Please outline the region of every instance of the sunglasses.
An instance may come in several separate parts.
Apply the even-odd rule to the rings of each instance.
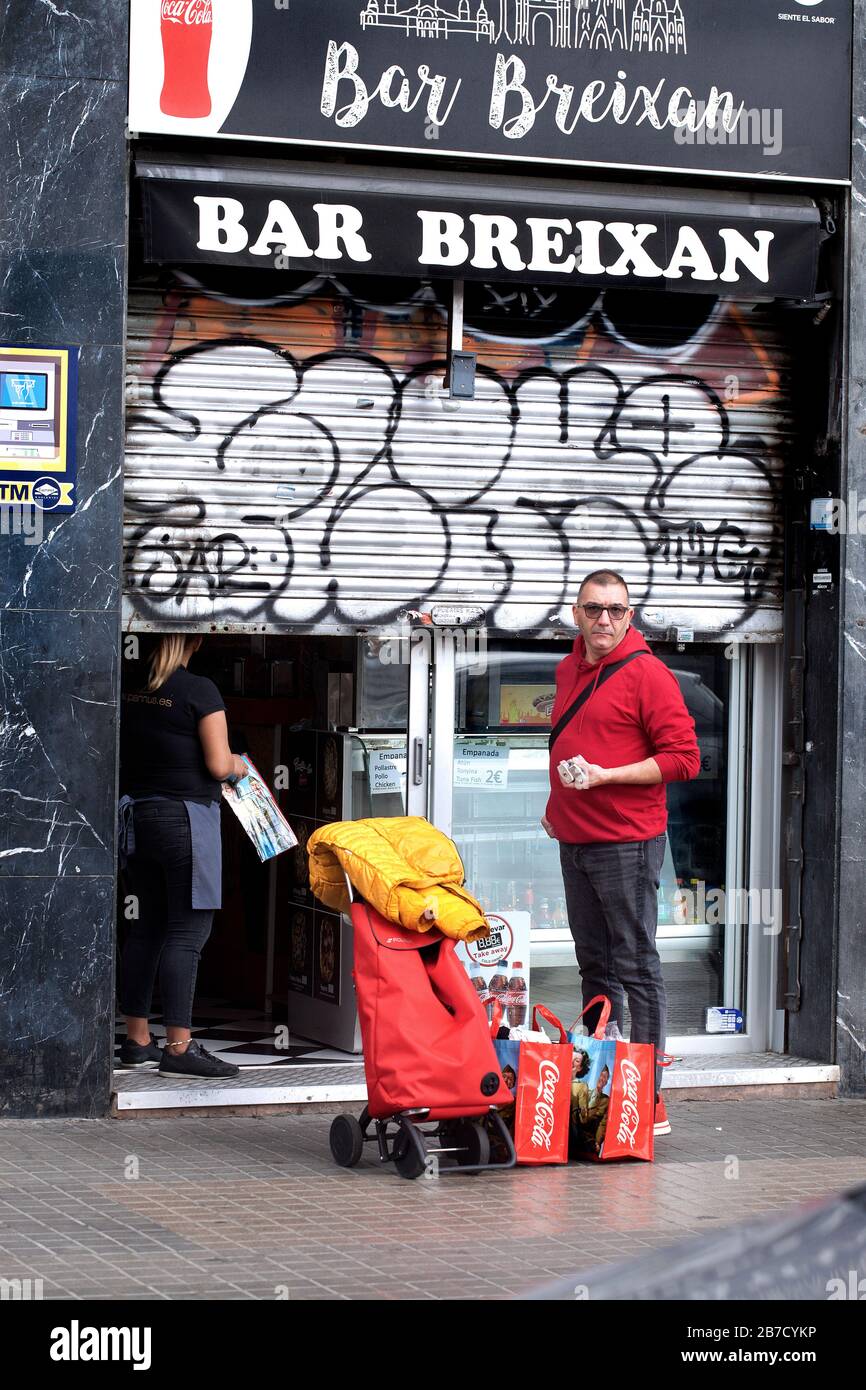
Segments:
[[[589,619],[595,622],[606,610],[612,622],[620,622],[630,610],[621,604],[604,605],[593,602],[576,605],[577,608],[582,608]]]

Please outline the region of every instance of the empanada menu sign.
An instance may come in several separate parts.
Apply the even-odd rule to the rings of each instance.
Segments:
[[[835,182],[849,179],[853,0],[623,0],[225,0],[131,0],[130,131],[427,154]]]

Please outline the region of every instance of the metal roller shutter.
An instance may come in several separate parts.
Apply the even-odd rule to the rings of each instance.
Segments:
[[[478,353],[476,398],[453,402],[443,390],[446,286],[362,278],[337,284],[268,275],[270,300],[239,297],[255,273],[231,282],[231,297],[185,277],[133,291],[129,307],[125,621],[133,628],[182,626],[341,630],[388,627],[407,609],[427,609],[432,601],[478,604],[495,632],[549,634],[565,621],[580,577],[604,563],[624,572],[648,635],[688,627],[699,638],[781,634],[781,477],[792,431],[787,354],[772,307],[633,291],[467,286],[465,347]]]

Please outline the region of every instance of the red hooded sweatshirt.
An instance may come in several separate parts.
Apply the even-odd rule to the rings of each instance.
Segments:
[[[550,796],[545,813],[557,840],[569,843],[619,842],[647,839],[664,833],[667,827],[666,782],[693,779],[701,769],[694,722],[687,709],[677,679],[662,661],[652,654],[639,657],[607,679],[598,691],[594,687],[605,667],[637,651],[650,652],[643,636],[632,626],[619,644],[596,664],[587,661],[583,636],[577,638],[572,653],[561,661],[556,671],[556,697],[551,720],[553,726],[587,684],[594,690],[554,743],[550,759]],[[653,785],[609,784],[580,790],[562,785],[557,770],[559,762],[579,755],[604,768],[618,767],[655,758],[663,781]]]

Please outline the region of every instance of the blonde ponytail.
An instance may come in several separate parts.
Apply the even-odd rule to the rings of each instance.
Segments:
[[[150,675],[146,688],[149,693],[160,688],[193,653],[202,643],[199,635],[174,634],[163,635],[150,658]]]

